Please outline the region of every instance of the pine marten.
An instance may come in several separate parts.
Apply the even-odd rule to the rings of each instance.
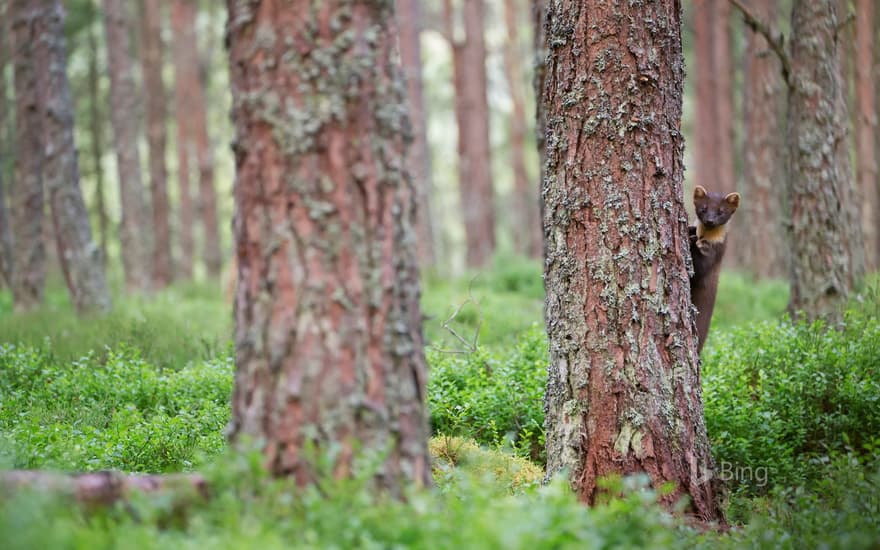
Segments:
[[[690,251],[692,256],[694,273],[690,280],[692,302],[697,309],[696,321],[698,337],[698,353],[701,351],[707,337],[716,297],[720,268],[726,245],[727,223],[740,204],[740,195],[736,193],[723,194],[707,192],[702,186],[697,186],[694,191],[694,204],[698,220],[696,226],[689,226]]]

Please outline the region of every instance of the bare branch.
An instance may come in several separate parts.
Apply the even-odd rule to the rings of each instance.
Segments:
[[[790,75],[790,60],[785,45],[785,37],[774,27],[767,22],[760,19],[751,12],[748,7],[739,0],[730,0],[731,4],[740,11],[744,18],[745,23],[755,32],[762,35],[766,40],[772,50],[780,60],[782,73],[783,78],[787,85],[791,86]]]

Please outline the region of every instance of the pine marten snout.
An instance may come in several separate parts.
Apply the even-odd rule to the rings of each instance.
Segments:
[[[727,223],[740,205],[740,195],[736,193],[723,194],[707,192],[702,186],[696,186],[694,193],[694,205],[698,220],[696,226],[689,226],[690,249],[693,262],[694,273],[690,280],[692,302],[697,309],[698,350],[701,351],[708,333],[716,296],[721,263],[726,246]]]

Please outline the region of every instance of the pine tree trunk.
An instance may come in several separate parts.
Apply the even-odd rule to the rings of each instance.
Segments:
[[[217,203],[214,173],[214,160],[207,125],[207,105],[205,99],[204,83],[199,74],[199,59],[197,53],[193,58],[196,64],[188,73],[193,79],[188,89],[192,95],[193,111],[193,128],[199,175],[199,189],[197,206],[202,227],[203,249],[202,257],[209,277],[213,279],[219,279],[223,261],[220,247],[219,226],[217,214]],[[197,44],[194,23],[192,19],[192,32],[186,34],[193,39],[192,49],[197,52]]]
[[[32,311],[42,305],[46,270],[46,253],[43,236],[44,197],[42,176],[43,152],[41,144],[41,121],[35,63],[36,29],[34,24],[40,6],[27,0],[12,0],[10,4],[13,46],[15,103],[16,107],[16,156],[15,181],[11,188],[10,199],[13,251],[12,258],[12,292],[15,311]]]
[[[395,38],[389,28],[395,17],[390,3],[366,1],[351,9],[342,0],[291,5],[280,0],[229,1],[228,38],[235,128],[236,210],[234,224],[238,278],[235,305],[237,367],[230,434],[235,442],[244,436],[263,441],[266,464],[275,475],[290,475],[303,484],[316,478],[316,459],[327,456],[337,477],[356,474],[357,454],[379,457],[376,485],[398,493],[407,481],[430,484],[425,401],[426,364],[424,359],[413,221],[417,193],[405,170],[403,88],[394,62]],[[287,9],[296,17],[276,17]]]
[[[545,404],[548,476],[567,469],[574,489],[582,500],[593,504],[602,490],[597,483],[602,476],[646,472],[655,488],[670,482],[676,487],[661,500],[670,507],[687,494],[694,513],[706,521],[721,519],[711,479],[712,460],[703,417],[698,352],[689,291],[687,217],[683,200],[683,140],[680,128],[684,71],[681,41],[681,5],[675,0],[617,3],[548,4],[546,29],[551,47],[543,99],[547,117],[547,172],[544,185],[547,255],[545,263],[546,311],[551,360]]]
[[[416,229],[418,237],[418,256],[420,265],[424,267],[433,266],[436,262],[433,217],[431,206],[431,198],[434,192],[431,174],[431,160],[427,137],[427,115],[424,103],[420,36],[422,28],[422,12],[419,0],[397,0],[397,9],[400,32],[400,57],[407,90],[407,100],[412,128],[412,143],[408,149],[408,166],[418,193],[418,213],[416,223]]]
[[[88,79],[89,101],[89,132],[91,137],[90,150],[91,159],[95,180],[95,203],[94,207],[97,212],[98,220],[99,244],[102,264],[106,267],[108,259],[107,243],[109,230],[108,216],[104,196],[103,141],[104,120],[101,114],[100,103],[101,95],[99,91],[98,50],[97,37],[92,24],[88,31]]]
[[[458,131],[459,183],[465,230],[466,250],[466,265],[473,268],[486,266],[495,250],[495,222],[493,188],[491,172],[487,91],[485,64],[486,55],[483,32],[483,0],[465,0],[462,12],[463,33],[457,32],[451,0],[444,0],[446,33],[452,47],[455,97],[455,108]]]
[[[846,137],[848,117],[843,89],[836,31],[838,22],[836,0],[795,0],[792,9],[791,68],[787,127],[788,169],[787,192],[790,211],[789,247],[791,251],[791,293],[789,309],[792,314],[802,313],[809,319],[824,317],[832,320],[838,317],[861,270],[854,252],[863,249],[860,224],[852,215],[854,200]]]
[[[695,183],[722,192],[733,192],[736,187],[734,172],[732,74],[729,22],[730,18],[730,6],[728,0],[699,0],[695,2],[694,17],[697,104],[695,138],[696,160]]]
[[[179,203],[178,208],[178,230],[180,237],[180,254],[178,262],[181,278],[192,279],[194,270],[195,252],[194,229],[196,218],[193,202],[193,181],[192,172],[197,167],[196,146],[194,140],[194,128],[193,113],[195,109],[191,88],[193,80],[197,80],[197,75],[189,74],[197,68],[196,52],[194,51],[195,37],[187,34],[194,32],[195,6],[188,0],[171,0],[171,23],[173,39],[175,121],[177,126],[177,172]]]
[[[44,184],[52,216],[59,260],[73,305],[78,313],[100,312],[110,310],[110,298],[99,248],[93,239],[89,217],[80,187],[78,155],[74,139],[74,105],[66,72],[67,58],[64,30],[64,13],[60,0],[38,0],[39,12],[36,22],[36,50],[35,55],[42,135]]]
[[[538,194],[535,187],[530,181],[524,157],[527,128],[524,92],[524,81],[521,64],[522,50],[519,38],[519,7],[516,0],[504,0],[505,21],[507,32],[507,41],[504,51],[504,65],[512,103],[512,111],[510,119],[510,159],[513,175],[513,216],[512,221],[515,251],[523,255],[538,257],[542,254],[541,226],[538,217]]]
[[[745,81],[743,103],[745,122],[743,178],[747,206],[739,212],[735,230],[742,267],[757,277],[777,277],[785,272],[786,260],[781,242],[783,226],[779,219],[782,210],[779,198],[782,186],[778,183],[784,178],[782,155],[782,99],[784,92],[778,59],[760,33],[745,29],[747,41]],[[777,17],[777,9],[773,2],[752,2],[754,13],[765,21],[774,21]]]
[[[108,70],[110,78],[110,117],[116,153],[122,216],[120,232],[121,252],[127,290],[145,292],[151,290],[152,276],[151,262],[152,248],[152,232],[149,228],[150,215],[141,176],[140,156],[138,150],[138,95],[133,78],[133,63],[130,55],[129,30],[127,23],[126,3],[122,0],[103,0],[107,48]]]
[[[880,187],[878,181],[875,135],[877,125],[876,94],[873,70],[874,66],[874,47],[875,35],[874,12],[875,6],[873,0],[857,0],[856,37],[856,92],[857,106],[856,129],[857,167],[857,180],[862,199],[861,217],[865,243],[865,261],[867,270],[876,270],[880,265],[880,238],[878,224],[880,224]]]
[[[170,208],[167,187],[166,147],[167,133],[166,93],[162,76],[163,62],[163,46],[161,36],[161,5],[159,0],[144,0],[143,5],[142,32],[142,66],[146,103],[147,137],[149,148],[150,193],[152,205],[154,245],[152,258],[153,266],[152,278],[156,288],[163,288],[170,284],[173,278],[169,213]]]
[[[11,178],[7,169],[11,159],[11,144],[12,138],[9,130],[9,106],[5,74],[9,56],[8,52],[9,20],[10,13],[7,0],[0,0],[0,284],[11,289],[12,279],[12,246],[9,213],[7,205],[7,188]]]

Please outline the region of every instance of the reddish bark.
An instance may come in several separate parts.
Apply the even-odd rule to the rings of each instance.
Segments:
[[[42,304],[45,280],[46,256],[43,234],[44,195],[42,178],[43,152],[41,144],[41,121],[35,65],[35,50],[37,35],[35,24],[40,5],[26,0],[13,0],[10,4],[14,68],[14,81],[16,112],[16,157],[15,182],[11,189],[10,198],[13,250],[12,263],[12,292],[15,311],[27,311],[35,309]]]
[[[495,250],[495,221],[489,135],[489,118],[485,64],[486,55],[483,31],[484,8],[482,0],[465,0],[462,12],[463,34],[457,31],[454,12],[451,0],[444,0],[445,33],[452,47],[455,96],[455,108],[458,131],[459,182],[466,243],[466,264],[470,267],[480,267],[487,264]]]
[[[167,132],[166,92],[162,77],[163,57],[163,46],[161,36],[161,5],[159,0],[144,0],[143,5],[142,32],[142,52],[141,56],[146,102],[147,137],[149,148],[149,166],[154,238],[153,259],[153,278],[156,288],[163,288],[172,282],[173,275],[169,213],[170,209],[167,188],[167,169],[165,159]]]
[[[735,191],[733,137],[733,107],[731,77],[732,71],[729,24],[730,8],[728,0],[695,0],[694,5],[694,50],[696,62],[695,79],[696,90],[695,151],[695,183],[725,192]]]
[[[110,78],[110,117],[116,153],[122,215],[120,232],[121,248],[126,287],[131,291],[150,291],[152,284],[151,254],[152,248],[152,232],[149,228],[150,217],[141,176],[140,158],[137,146],[138,136],[138,97],[132,74],[133,63],[130,54],[128,16],[126,12],[127,3],[122,0],[103,0],[107,47],[108,71]]]
[[[757,32],[746,30],[747,40],[745,84],[743,102],[745,124],[743,169],[744,193],[749,206],[738,213],[740,220],[733,230],[739,245],[736,250],[742,267],[758,277],[775,277],[784,274],[786,262],[782,245],[783,225],[780,220],[783,171],[782,146],[782,100],[784,92],[778,59],[770,50],[766,40]],[[769,21],[776,20],[777,8],[773,2],[752,2],[755,14]]]
[[[687,494],[694,513],[704,520],[720,520],[720,512],[711,480],[712,460],[703,417],[698,352],[689,290],[687,217],[683,200],[683,140],[680,128],[684,71],[681,43],[680,2],[673,0],[646,3],[552,3],[547,6],[547,41],[552,47],[548,61],[543,100],[547,117],[547,172],[544,186],[546,258],[545,262],[546,312],[551,359],[545,405],[549,476],[566,469],[579,498],[593,504],[601,492],[597,481],[606,475],[646,472],[655,488],[671,481],[675,488],[660,500],[670,507]]]
[[[875,31],[874,14],[875,6],[873,0],[857,0],[856,37],[856,124],[857,174],[858,187],[862,196],[862,206],[861,215],[865,244],[865,263],[868,270],[876,270],[880,265],[880,228],[880,185],[878,185],[878,176],[875,135],[877,124],[875,77],[872,73],[874,66],[874,51]]]
[[[397,0],[401,65],[407,88],[407,102],[412,130],[412,143],[408,149],[408,166],[418,193],[418,211],[416,227],[418,238],[418,257],[421,266],[433,266],[435,262],[433,216],[431,210],[431,198],[433,191],[431,172],[430,152],[427,140],[427,117],[424,101],[423,92],[420,35],[422,27],[422,14],[419,0]]]
[[[519,7],[516,0],[505,0],[504,5],[505,22],[507,30],[507,40],[504,51],[504,63],[512,104],[512,112],[510,118],[510,160],[514,179],[513,192],[513,226],[514,248],[518,253],[538,258],[542,253],[542,232],[538,209],[538,194],[528,175],[524,155],[527,130],[524,91],[525,83],[521,64],[522,50],[519,38]]]
[[[398,69],[393,63],[395,39],[388,26],[395,19],[391,3],[366,1],[352,7],[340,0],[322,2],[268,0],[245,2],[229,0],[228,40],[235,129],[235,235],[238,278],[235,305],[236,333],[236,387],[232,402],[231,437],[264,441],[265,462],[274,475],[288,475],[305,484],[318,475],[316,460],[328,456],[337,477],[355,474],[357,452],[378,457],[375,484],[398,494],[407,481],[430,484],[425,403],[425,370],[413,223],[416,193],[404,167],[404,132],[407,124]],[[347,18],[334,16],[346,8]]]

